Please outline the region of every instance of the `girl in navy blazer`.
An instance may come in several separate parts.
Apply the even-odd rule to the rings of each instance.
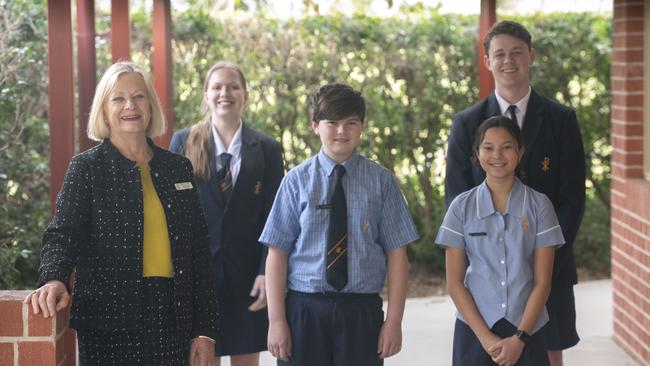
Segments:
[[[169,149],[185,155],[192,163],[200,199],[207,221],[212,258],[217,274],[220,325],[216,350],[217,356],[230,355],[233,365],[255,366],[259,364],[259,352],[266,350],[268,325],[264,271],[267,249],[257,243],[284,173],[281,146],[275,139],[249,127],[243,122],[241,116],[248,99],[245,76],[237,65],[224,61],[220,61],[211,67],[205,78],[203,89],[204,119],[191,127],[174,133]]]

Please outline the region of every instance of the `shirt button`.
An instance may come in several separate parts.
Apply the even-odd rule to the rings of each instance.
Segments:
[[[499,240],[501,243],[503,240],[503,238],[499,237],[498,241]]]
[[[505,262],[503,259],[501,260],[500,261],[501,264],[505,264]]]
[[[506,306],[505,302],[504,304],[503,302],[501,305],[502,308],[505,308]]]
[[[501,281],[501,286],[505,286],[505,281]]]

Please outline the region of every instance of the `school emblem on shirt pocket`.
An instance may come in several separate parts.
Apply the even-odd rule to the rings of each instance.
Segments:
[[[545,172],[547,172],[551,170],[550,166],[551,160],[550,162],[550,157],[546,156],[542,161],[541,166],[541,170]]]
[[[254,193],[255,195],[259,195],[261,192],[262,185],[261,181],[257,181],[254,187]]]
[[[368,233],[369,228],[369,224],[368,221],[364,221],[362,225],[362,229],[364,233]]]
[[[524,231],[527,231],[529,227],[529,222],[527,218],[525,217],[522,222],[522,227]]]

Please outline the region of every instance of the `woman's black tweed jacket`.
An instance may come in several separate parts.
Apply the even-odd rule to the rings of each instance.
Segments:
[[[39,287],[50,280],[57,279],[67,284],[74,269],[74,282],[70,326],[77,329],[132,330],[138,329],[142,306],[141,284],[143,269],[143,209],[140,173],[134,162],[127,159],[107,139],[101,144],[74,157],[70,164],[57,199],[55,216],[44,234],[38,283]],[[153,182],[164,209],[171,246],[174,272],[174,299],[177,330],[185,332],[192,337],[203,335],[216,339],[217,303],[214,272],[209,251],[206,226],[193,179],[191,163],[186,158],[157,147],[149,140],[154,154],[149,164]]]

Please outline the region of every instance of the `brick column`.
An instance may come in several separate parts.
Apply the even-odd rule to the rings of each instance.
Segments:
[[[61,311],[53,318],[45,319],[40,315],[34,315],[28,307],[21,302],[30,291],[0,291],[0,348],[0,366],[59,366],[64,365],[67,359],[64,349],[65,333],[68,327],[69,308]]]
[[[612,129],[611,133],[612,149],[612,182],[611,201],[612,263],[614,341],[642,364],[650,360],[650,183],[643,178],[643,138],[644,112],[644,81],[645,67],[650,61],[644,61],[644,46],[649,47],[644,39],[645,9],[643,0],[614,0],[611,82],[612,102]]]

